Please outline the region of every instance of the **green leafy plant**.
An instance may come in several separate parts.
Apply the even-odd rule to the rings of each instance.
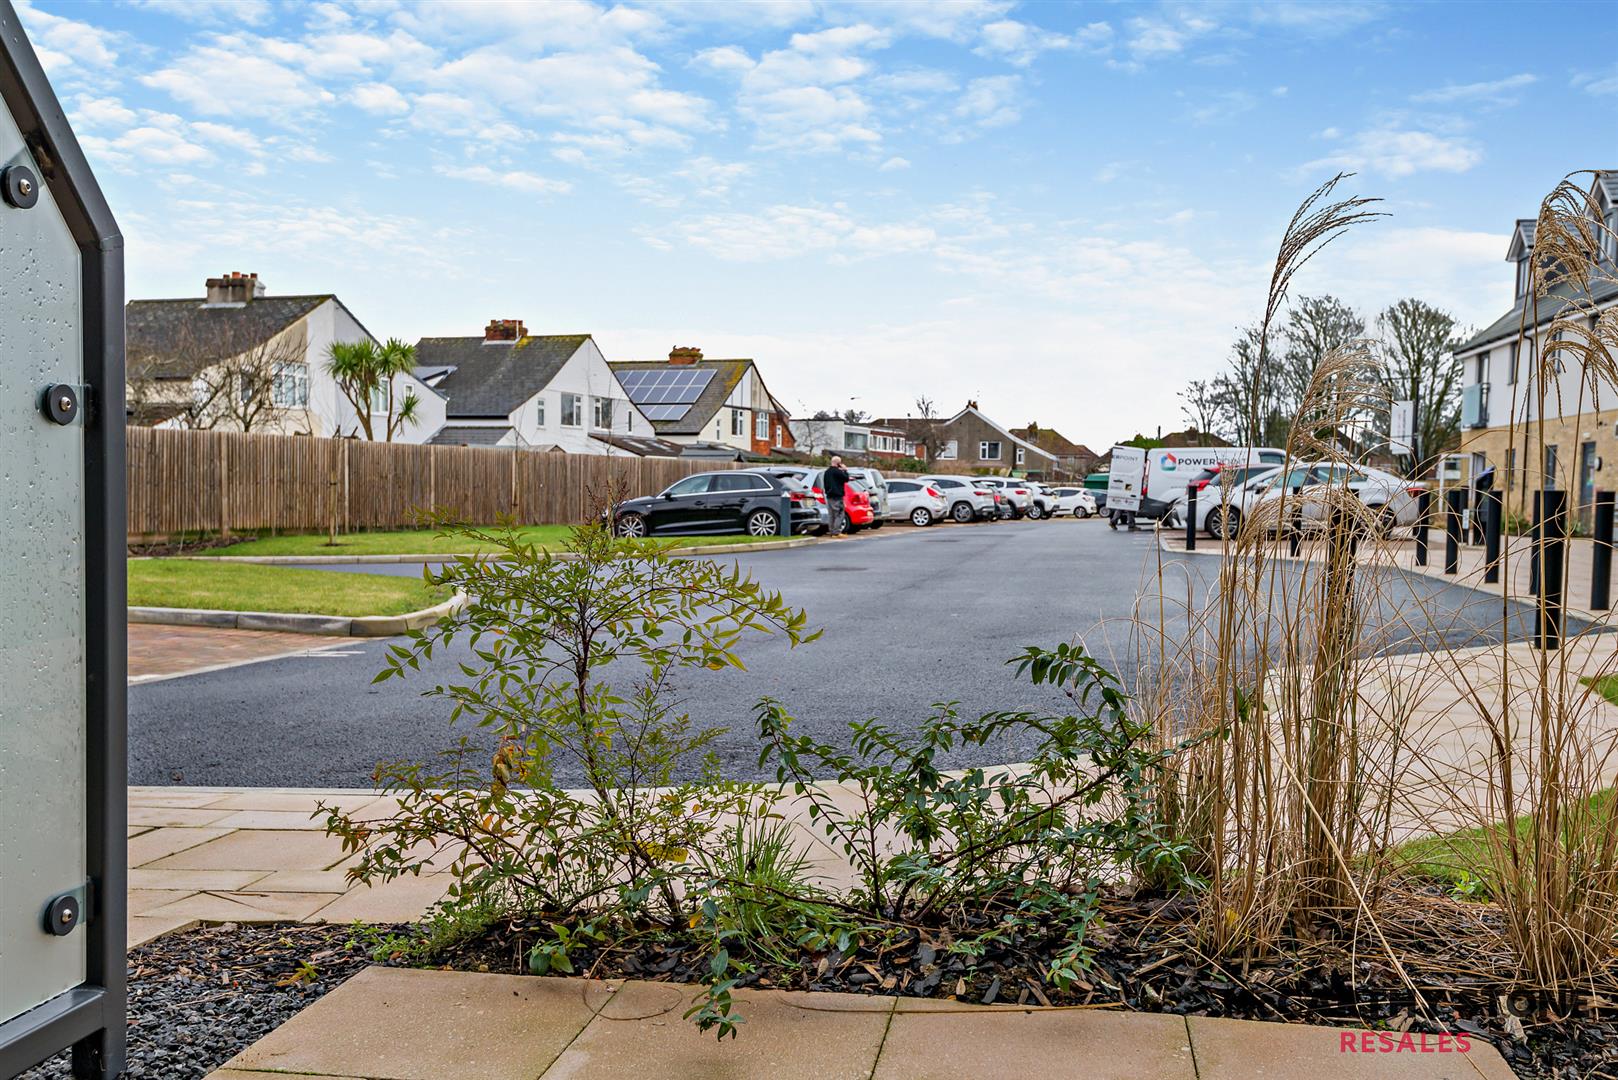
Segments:
[[[684,929],[694,923],[697,889],[727,838],[727,823],[765,813],[774,796],[762,787],[721,781],[710,745],[721,729],[700,727],[672,706],[669,678],[677,669],[742,667],[736,648],[747,634],[778,633],[794,646],[813,638],[804,615],[733,568],[705,560],[674,559],[665,545],[622,540],[594,525],[574,528],[561,555],[540,550],[511,530],[458,530],[492,555],[457,558],[428,578],[471,598],[466,608],[393,647],[377,682],[397,678],[442,658],[453,643],[465,643],[471,655],[457,664],[464,681],[437,684],[425,693],[452,702],[451,722],[471,721],[495,736],[494,752],[467,736],[434,763],[402,762],[378,766],[377,783],[398,801],[395,813],[367,821],[327,807],[327,828],[356,856],[349,878],[368,884],[447,867],[453,880],[440,917],[519,915],[551,930],[529,955],[535,969],[566,972],[574,950],[616,918]],[[578,776],[584,791],[564,790],[559,775]],[[699,781],[677,781],[694,770]]]

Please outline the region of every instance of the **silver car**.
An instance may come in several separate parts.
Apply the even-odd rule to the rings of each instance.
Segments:
[[[1033,511],[1034,503],[1033,492],[1026,481],[999,477],[979,477],[981,483],[1000,491],[1010,509],[1010,517],[1021,518],[1025,516],[1040,517],[1039,512]]]
[[[926,527],[946,516],[948,505],[940,488],[925,480],[895,479],[887,482],[886,503],[891,520],[908,520],[913,526]]]
[[[889,507],[889,483],[878,470],[865,467],[847,467],[846,471],[852,479],[860,482],[871,500],[874,517],[873,527],[879,527],[885,520],[902,516],[891,513]]]
[[[919,478],[938,489],[948,505],[947,513],[951,520],[961,523],[966,523],[976,520],[991,520],[997,517],[996,499],[992,489],[981,484],[976,477],[940,475],[930,475]]]

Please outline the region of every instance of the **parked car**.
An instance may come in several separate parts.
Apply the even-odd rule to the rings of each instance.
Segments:
[[[930,475],[919,478],[936,487],[949,505],[948,516],[957,523],[967,523],[976,520],[992,520],[999,515],[995,489],[983,485],[977,482],[979,478],[959,476]]]
[[[864,487],[871,501],[875,519],[872,527],[880,527],[890,516],[888,501],[889,484],[881,472],[875,469],[866,467],[848,467],[846,470],[852,479],[859,481]]]
[[[1056,498],[1051,488],[1040,482],[1027,480],[1026,484],[1031,498],[1031,505],[1028,512],[1029,517],[1036,520],[1048,520],[1056,515]]]
[[[890,520],[908,520],[913,526],[927,527],[947,515],[948,505],[939,487],[929,482],[909,479],[894,479],[887,482],[887,512]]]
[[[1330,510],[1325,497],[1308,497],[1311,490],[1322,494],[1325,489],[1340,488],[1356,496],[1373,513],[1382,532],[1414,524],[1418,511],[1418,500],[1424,486],[1380,469],[1336,463],[1317,463],[1309,467],[1308,479],[1297,487],[1306,495],[1299,505],[1300,524],[1306,531],[1325,528]],[[1278,486],[1266,494],[1266,499],[1279,497],[1282,489]]]
[[[1096,493],[1081,487],[1064,486],[1051,489],[1055,500],[1053,514],[1069,513],[1078,518],[1086,518],[1098,512]]]
[[[1219,483],[1211,483],[1199,492],[1196,527],[1205,531],[1216,540],[1234,538],[1243,519],[1284,472],[1279,466],[1254,467],[1244,477],[1233,471],[1229,476],[1221,475]],[[1308,469],[1296,466],[1292,480],[1299,484],[1307,481]]]
[[[779,535],[783,497],[790,508],[792,533],[811,532],[821,523],[811,493],[781,477],[748,471],[726,471],[694,474],[675,482],[657,495],[627,500],[613,510],[613,525],[617,535],[628,537],[681,534],[744,533],[754,536]]]
[[[1032,492],[1026,481],[999,477],[981,477],[980,482],[997,490],[1001,493],[1009,510],[1009,517],[1020,518],[1024,516],[1039,516],[1038,513],[1031,513],[1034,503]]]
[[[766,465],[753,467],[743,471],[760,473],[782,478],[788,478],[803,485],[823,511],[824,523],[829,529],[829,515],[826,511],[826,502],[823,483],[824,467],[804,465]],[[855,472],[873,474],[876,470],[858,469],[848,469],[851,481],[862,483],[861,497],[872,504],[873,520],[856,522],[850,508],[850,500],[845,492],[844,508],[849,517],[852,532],[865,527],[880,527],[882,519],[876,515],[875,506],[877,499],[872,498],[868,480],[855,476]]]
[[[848,521],[848,532],[852,534],[867,528],[875,527],[878,520],[868,491],[862,483],[851,478],[845,488],[844,511]]]

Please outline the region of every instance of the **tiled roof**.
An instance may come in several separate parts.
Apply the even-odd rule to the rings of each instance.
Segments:
[[[445,425],[428,442],[433,445],[448,446],[466,445],[471,446],[497,446],[504,437],[511,435],[514,429],[509,426]]]
[[[506,417],[545,388],[573,355],[590,339],[588,334],[568,335],[526,336],[514,342],[485,343],[483,336],[422,338],[416,345],[416,368],[451,368],[433,388],[446,399],[448,418],[489,418]]]
[[[676,369],[710,370],[716,373],[687,412],[678,419],[666,421],[652,421],[653,427],[658,435],[698,435],[703,433],[718,410],[740,383],[753,364],[752,359],[703,359],[690,364],[672,365],[667,361],[613,361],[610,365],[614,371]]]
[[[1520,298],[1511,310],[1455,348],[1455,353],[1464,353],[1484,346],[1516,339],[1524,323],[1524,298]],[[1546,295],[1537,299],[1527,326],[1536,327],[1548,323],[1575,297],[1571,286],[1556,286]],[[1604,277],[1597,277],[1593,283],[1591,294],[1587,299],[1596,304],[1606,304],[1618,297],[1618,284]]]
[[[291,296],[261,296],[240,305],[207,305],[198,298],[129,301],[125,308],[126,356],[130,367],[151,378],[190,378],[206,367],[260,346],[328,300],[336,300],[333,294]]]

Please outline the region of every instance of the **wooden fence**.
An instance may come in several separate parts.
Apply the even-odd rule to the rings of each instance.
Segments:
[[[652,494],[687,474],[731,467],[728,463],[674,458],[642,458],[627,454],[583,455],[497,448],[407,445],[339,439],[132,427],[127,432],[128,533],[133,537],[171,536],[178,533],[271,530],[291,532],[398,528],[415,525],[417,511],[437,507],[466,522],[491,523],[506,515],[523,524],[566,524],[582,521],[610,498]]]

